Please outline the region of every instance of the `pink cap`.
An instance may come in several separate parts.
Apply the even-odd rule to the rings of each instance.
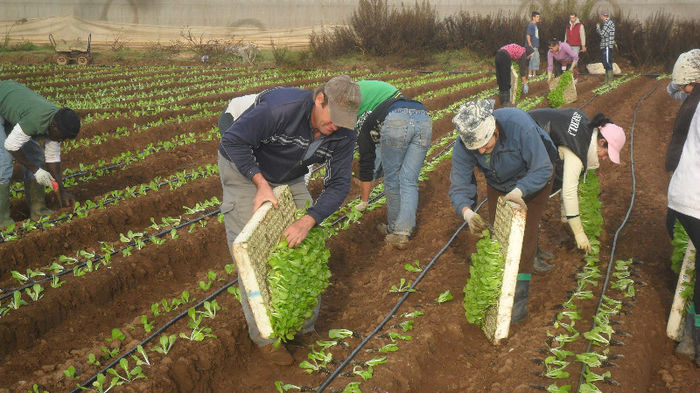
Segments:
[[[620,164],[620,152],[625,144],[626,138],[624,131],[622,128],[612,123],[608,123],[599,128],[601,135],[607,140],[608,146],[608,154],[610,159],[613,163]]]

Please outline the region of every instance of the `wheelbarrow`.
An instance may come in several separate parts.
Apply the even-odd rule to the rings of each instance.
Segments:
[[[67,42],[64,40],[56,41],[51,33],[49,35],[49,40],[56,53],[56,62],[60,65],[67,65],[71,60],[81,65],[86,65],[90,63],[92,59],[91,48],[91,34],[88,34],[87,44],[78,39],[72,42]]]

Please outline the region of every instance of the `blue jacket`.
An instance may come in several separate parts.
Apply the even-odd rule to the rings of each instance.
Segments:
[[[550,143],[550,149],[554,147],[550,138],[534,121],[526,112],[516,108],[503,108],[494,111],[494,116],[501,130],[494,149],[490,154],[482,155],[476,150],[468,150],[460,140],[454,145],[451,166],[449,196],[457,214],[461,215],[464,207],[474,208],[478,189],[474,177],[474,166],[478,167],[484,175],[488,184],[500,192],[507,193],[517,187],[522,191],[524,198],[542,189],[551,178],[553,173],[553,167],[544,143]]]
[[[310,157],[305,157],[310,144],[314,141],[314,133],[311,124],[311,112],[314,104],[312,91],[284,87],[271,89],[260,94],[253,105],[247,110],[224,132],[218,149],[224,157],[235,164],[238,170],[249,179],[260,172],[269,183],[284,183],[300,177],[308,172],[307,166],[314,163],[327,162],[326,175],[324,179],[324,189],[315,204],[307,212],[318,224],[340,207],[350,190],[355,134],[353,130],[341,128],[328,136],[321,136],[322,142]]]

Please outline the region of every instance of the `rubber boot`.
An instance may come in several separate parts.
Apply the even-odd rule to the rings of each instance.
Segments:
[[[693,335],[695,351],[695,362],[696,368],[700,368],[700,315],[695,312],[689,312],[689,314],[693,315],[694,324],[693,329]]]
[[[500,91],[499,93],[501,104],[504,107],[510,106],[510,92],[509,90],[507,91]]]
[[[38,220],[42,217],[49,216],[55,212],[47,207],[46,208],[44,187],[37,183],[35,179],[25,179],[24,183],[25,187],[25,192],[30,211],[31,220]]]
[[[537,249],[536,256],[542,260],[553,260],[554,258],[554,254],[550,252],[541,249],[540,246],[540,232],[539,230],[540,226],[538,226],[537,241]]]
[[[10,216],[10,187],[9,183],[7,184],[0,184],[0,229],[5,228],[15,223]]]
[[[519,273],[516,284],[513,306],[511,316],[511,324],[517,323],[523,320],[528,314],[527,306],[529,295],[529,288],[531,275],[527,273]]]
[[[675,351],[677,354],[689,357],[691,359],[695,359],[695,348],[694,344],[693,331],[694,327],[695,317],[692,312],[688,312],[686,316],[685,324],[682,336],[680,341],[676,347]]]
[[[607,71],[608,77],[608,82],[612,82],[614,78],[614,74],[613,70],[609,70]]]
[[[547,273],[552,270],[555,266],[556,265],[546,263],[544,260],[537,255],[535,255],[534,260],[534,269],[536,273]]]

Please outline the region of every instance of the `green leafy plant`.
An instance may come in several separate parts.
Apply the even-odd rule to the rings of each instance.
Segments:
[[[63,370],[63,374],[68,378],[75,379],[76,377],[76,370],[74,366],[70,365],[67,369]]]
[[[500,251],[501,247],[497,241],[492,239],[488,230],[483,230],[483,237],[476,243],[477,251],[471,257],[470,277],[464,289],[465,296],[464,305],[466,317],[469,322],[477,325],[483,328],[485,315],[488,308],[496,304],[500,293],[502,274],[504,267],[504,260]]]
[[[420,272],[423,270],[422,269],[418,260],[417,260],[412,264],[407,263],[404,265],[404,269],[409,272]]]
[[[164,335],[160,336],[159,341],[159,346],[155,346],[152,350],[161,354],[167,355],[170,350],[177,339],[177,338],[174,334],[169,336],[164,334]]]
[[[435,301],[437,304],[441,304],[449,301],[453,299],[453,297],[451,294],[450,290],[447,290],[439,295],[435,300]]]
[[[548,103],[551,108],[557,108],[565,103],[564,96],[564,92],[568,86],[573,83],[573,75],[571,71],[565,71],[561,76],[558,85],[554,89],[550,91],[547,97]]]
[[[415,292],[415,289],[411,289],[411,282],[408,282],[405,278],[401,278],[400,281],[399,286],[393,285],[392,286],[389,291],[391,293],[400,293],[411,292]]]

